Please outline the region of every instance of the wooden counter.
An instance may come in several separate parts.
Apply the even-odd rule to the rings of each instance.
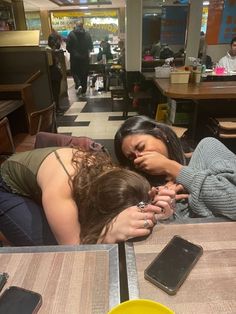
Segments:
[[[8,272],[9,278],[3,290],[12,285],[23,287],[41,293],[43,301],[39,313],[72,314],[72,313],[95,314],[103,314],[107,313],[109,309],[120,303],[119,267],[118,250],[118,245],[96,245],[62,246],[34,247],[9,247],[0,248],[0,258],[1,272]]]
[[[236,99],[236,81],[226,81],[206,82],[202,82],[198,84],[171,84],[170,79],[166,78],[153,78],[156,85],[165,96],[176,99],[197,99],[195,100],[204,99]]]
[[[178,224],[158,224],[155,228],[151,236],[145,240],[140,242],[126,244],[127,260],[127,270],[128,278],[130,299],[137,298],[137,297],[150,299],[164,304],[176,312],[176,314],[200,314],[198,313],[211,314],[236,313],[236,227],[236,222],[219,222],[215,223]],[[179,235],[197,244],[201,244],[204,250],[203,255],[190,273],[186,280],[180,288],[176,295],[171,296],[144,279],[144,270],[174,235]],[[136,274],[135,263],[137,268]]]

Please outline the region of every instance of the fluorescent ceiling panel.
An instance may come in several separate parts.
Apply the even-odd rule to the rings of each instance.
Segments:
[[[55,3],[60,6],[71,6],[76,5],[74,6],[83,5],[108,5],[112,4],[112,1],[110,0],[49,0],[54,3]]]

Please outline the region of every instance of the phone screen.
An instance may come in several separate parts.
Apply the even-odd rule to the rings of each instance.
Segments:
[[[183,282],[194,265],[202,254],[203,250],[201,246],[192,243],[178,236],[174,236],[172,239],[148,267],[145,271],[145,278],[149,280],[161,288],[165,291],[170,294],[175,294],[177,290]]]
[[[12,286],[10,287],[4,291],[0,298],[0,314],[29,314],[36,313],[40,306],[42,302],[42,298],[40,294],[32,291],[21,288],[21,287]]]

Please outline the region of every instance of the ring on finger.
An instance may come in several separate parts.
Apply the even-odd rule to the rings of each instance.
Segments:
[[[147,205],[147,203],[143,201],[142,201],[138,203],[137,206],[141,212],[144,212],[144,209]]]
[[[146,229],[150,228],[150,225],[148,221],[147,220],[146,218],[144,221],[144,223],[143,227]]]

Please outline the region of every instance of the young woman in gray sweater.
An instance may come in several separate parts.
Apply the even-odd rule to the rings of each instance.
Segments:
[[[186,165],[181,145],[177,137],[169,127],[143,116],[137,116],[127,119],[117,132],[115,136],[115,149],[117,157],[121,164],[140,172],[148,174],[155,178],[164,178],[162,185],[169,189],[173,189],[178,193],[182,193],[176,197],[177,201],[176,206],[175,216],[180,217],[203,217],[224,216],[236,221],[236,156],[219,141],[217,139],[209,137],[203,139],[197,146],[192,155],[190,162]]]

